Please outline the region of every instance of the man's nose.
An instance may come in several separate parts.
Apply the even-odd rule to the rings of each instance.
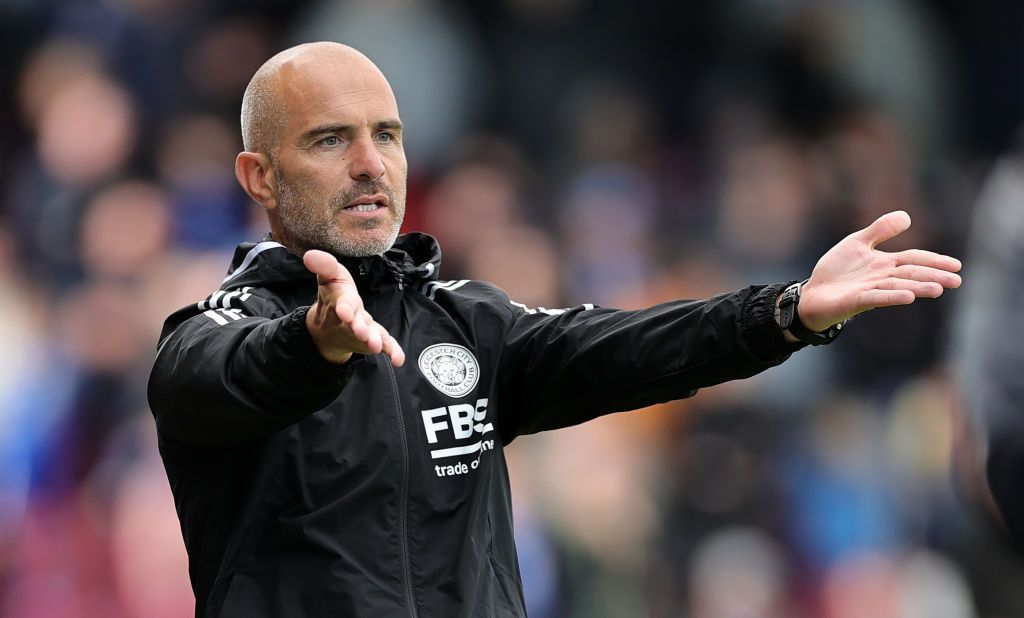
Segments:
[[[382,177],[385,171],[383,159],[371,139],[361,140],[356,142],[350,150],[352,154],[350,170],[350,177],[355,180],[376,180]]]

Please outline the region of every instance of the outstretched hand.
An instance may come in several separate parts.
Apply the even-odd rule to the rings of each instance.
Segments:
[[[307,269],[317,275],[318,290],[316,302],[310,308],[306,317],[306,326],[321,355],[330,362],[340,364],[349,360],[353,353],[370,354],[385,353],[395,367],[401,367],[405,360],[405,354],[401,347],[383,326],[375,322],[365,309],[352,276],[331,254],[317,250],[308,250],[302,258]]]
[[[962,279],[955,273],[961,269],[960,261],[952,257],[918,249],[889,253],[878,250],[877,245],[906,231],[911,225],[910,215],[903,211],[895,211],[881,216],[869,226],[848,236],[833,247],[817,262],[808,281],[802,286],[798,310],[801,321],[812,331],[822,331],[857,314],[879,307],[911,304],[916,298],[934,298],[940,296],[945,288],[959,288]]]

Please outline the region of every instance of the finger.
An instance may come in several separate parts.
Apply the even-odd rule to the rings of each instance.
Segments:
[[[878,284],[877,289],[884,290],[903,290],[912,292],[918,298],[936,298],[942,294],[944,289],[939,283],[897,278],[893,277],[882,281]]]
[[[369,316],[365,311],[357,311],[354,316],[349,325],[353,336],[360,342],[364,344],[368,342],[371,330],[370,325],[372,321]]]
[[[340,297],[335,303],[335,312],[338,318],[342,323],[347,324],[351,323],[356,314],[358,308],[355,304],[345,297]]]
[[[959,272],[962,266],[961,261],[953,257],[919,249],[912,249],[899,252],[894,254],[897,266],[910,265],[930,267],[952,272]]]
[[[334,304],[336,308],[336,313],[341,321],[346,324],[352,321],[355,317],[364,307],[362,299],[355,288],[341,288],[324,293],[322,288],[320,296],[330,299]]]
[[[922,282],[934,282],[946,288],[956,288],[960,286],[961,282],[961,277],[954,273],[934,268],[919,266],[906,265],[897,267],[892,270],[891,276],[898,279],[904,279]]]
[[[864,311],[875,308],[902,305],[912,304],[916,297],[912,291],[906,290],[886,290],[874,289],[862,292],[858,296],[858,303],[859,311]]]
[[[399,367],[406,362],[406,352],[403,351],[396,340],[381,326],[381,333],[384,341],[384,345],[381,351],[389,357],[392,365]]]
[[[318,285],[323,285],[329,283],[337,283],[348,282],[355,283],[347,269],[343,266],[330,254],[326,252],[318,250],[309,250],[303,256],[303,263],[309,271],[317,275],[317,279]]]
[[[386,333],[380,325],[375,322],[370,321],[369,324],[368,336],[366,342],[367,349],[370,354],[377,354],[381,352],[383,348],[383,344]]]
[[[909,214],[904,211],[895,211],[883,215],[877,219],[870,225],[856,233],[861,239],[868,243],[872,249],[879,244],[894,237],[907,230],[911,224],[911,220]]]
[[[405,353],[395,338],[385,332],[383,351],[391,360],[393,366],[400,367],[404,364],[405,358]]]

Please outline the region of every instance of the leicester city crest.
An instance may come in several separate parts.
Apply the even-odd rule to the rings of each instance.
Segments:
[[[433,345],[423,350],[418,359],[418,365],[421,372],[434,387],[443,393],[455,398],[463,397],[471,392],[478,382],[479,374],[479,369],[477,361],[471,352],[463,346],[447,343]]]

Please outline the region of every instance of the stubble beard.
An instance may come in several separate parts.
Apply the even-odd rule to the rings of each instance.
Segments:
[[[389,187],[378,181],[356,182],[348,189],[333,196],[326,206],[319,206],[290,185],[279,173],[275,172],[278,186],[278,218],[285,237],[278,240],[300,255],[310,249],[320,249],[341,257],[360,257],[384,254],[395,244],[405,212],[404,194],[400,197]],[[379,218],[353,219],[348,234],[338,226],[339,213],[358,196],[378,194],[387,195],[391,219]]]

